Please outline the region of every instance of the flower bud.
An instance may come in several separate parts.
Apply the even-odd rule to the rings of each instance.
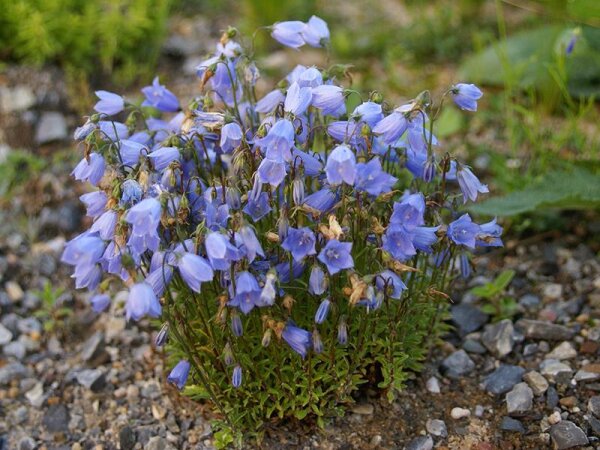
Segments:
[[[347,344],[348,338],[347,326],[345,317],[343,315],[340,319],[338,326],[337,341],[338,339],[339,344],[343,345]]]
[[[268,329],[264,332],[261,343],[264,348],[268,347],[271,341],[272,335],[272,329]]]
[[[155,346],[159,348],[163,347],[167,340],[168,336],[169,327],[168,323],[164,323],[161,329],[157,335],[156,334],[155,342]]]
[[[234,369],[233,371],[232,378],[232,384],[234,388],[239,388],[242,383],[242,370],[241,366],[237,365]]]
[[[423,177],[424,181],[428,183],[432,181],[435,177],[435,173],[436,171],[435,166],[435,162],[434,158],[428,158],[424,167],[423,172]]]
[[[290,313],[295,301],[293,297],[289,295],[287,295],[283,298],[283,302],[282,303],[285,309],[286,308]]]
[[[300,206],[303,204],[305,195],[305,190],[304,181],[301,179],[295,179],[293,182],[293,190],[292,194],[294,203],[296,206]]]
[[[315,328],[312,333],[312,342],[313,350],[318,354],[322,353],[323,349],[323,343],[319,333],[317,329]]]
[[[328,299],[324,299],[319,306],[316,312],[314,320],[316,324],[321,324],[326,320],[329,310],[330,304],[330,300]]]
[[[375,103],[380,104],[383,102],[383,96],[380,92],[376,91],[373,91],[370,96],[370,100]]]
[[[235,336],[239,337],[243,335],[243,327],[241,319],[239,315],[236,310],[232,313],[231,322],[231,327],[232,331]]]
[[[227,342],[223,350],[223,359],[226,365],[229,366],[233,364],[234,363],[234,359],[230,343],[228,342]]]

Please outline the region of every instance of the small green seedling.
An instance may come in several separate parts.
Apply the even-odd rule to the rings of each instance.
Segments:
[[[505,291],[511,282],[515,274],[514,270],[505,270],[497,276],[494,281],[473,288],[469,291],[474,295],[487,301],[481,308],[484,312],[491,315],[496,322],[504,319],[513,317],[517,312],[517,303],[515,299],[506,295]]]

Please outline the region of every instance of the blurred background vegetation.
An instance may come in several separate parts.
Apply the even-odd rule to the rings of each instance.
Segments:
[[[349,65],[348,84],[365,93],[377,89],[391,102],[405,101],[427,88],[435,94],[455,82],[477,82],[486,92],[478,114],[469,117],[449,107],[441,116],[436,130],[446,150],[465,156],[490,184],[495,197],[473,208],[478,213],[520,217],[513,222],[523,229],[559,227],[566,210],[582,209],[584,216],[600,208],[600,141],[598,97],[600,93],[600,0],[286,0],[12,0],[0,9],[0,54],[3,70],[12,65],[57,66],[64,72],[72,99],[71,109],[80,115],[92,105],[94,89],[101,88],[130,93],[149,82],[155,70],[168,80],[189,86],[188,96],[198,86],[181,72],[190,55],[173,54],[169,47],[174,35],[209,52],[220,31],[232,24],[248,35],[279,20],[307,20],[313,13],[328,21],[332,36],[331,53],[284,50],[260,30],[254,35],[253,44],[267,80],[278,80],[297,63],[327,66],[334,62]],[[0,165],[0,174],[24,175],[10,164],[19,163],[34,171],[44,169],[20,153]],[[4,190],[12,189],[16,182],[7,180]],[[200,26],[205,34],[188,32]],[[197,43],[198,35],[208,42]]]

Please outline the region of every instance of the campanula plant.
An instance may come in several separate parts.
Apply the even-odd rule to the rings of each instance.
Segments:
[[[194,398],[211,398],[220,419],[215,424],[218,445],[239,441],[241,435],[260,436],[265,425],[279,419],[311,417],[321,426],[332,413],[341,413],[360,385],[373,379],[390,400],[402,387],[409,370],[417,370],[429,347],[443,328],[448,286],[454,276],[470,274],[469,254],[478,248],[501,245],[502,228],[494,221],[480,225],[459,209],[488,190],[468,167],[447,153],[435,136],[434,122],[445,99],[452,99],[458,108],[474,112],[482,92],[473,85],[460,83],[450,87],[435,103],[427,91],[399,106],[384,103],[381,94],[373,92],[353,110],[347,110],[347,97],[360,94],[345,87],[336,70],[299,66],[260,100],[254,88],[259,74],[249,52],[235,41],[235,29],[224,33],[213,55],[197,67],[202,91],[186,106],[157,78],[144,90],[142,106],[118,95],[99,90],[95,114],[74,134],[86,151],[72,175],[96,188],[81,198],[94,225],[66,245],[62,260],[73,267],[77,287],[92,291],[92,306],[97,312],[110,306],[109,280],[116,280],[130,291],[124,305],[112,305],[130,320],[159,319],[163,324],[155,342],[158,348],[166,344],[173,366],[167,380]],[[305,46],[327,47],[330,33],[325,22],[315,16],[306,23],[295,21],[274,24],[271,35],[282,44],[295,49]]]

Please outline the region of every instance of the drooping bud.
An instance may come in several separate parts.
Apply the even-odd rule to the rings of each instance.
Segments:
[[[338,326],[337,341],[338,339],[339,344],[343,345],[347,344],[348,338],[347,325],[346,320],[344,316],[342,316],[339,321]]]
[[[233,364],[234,363],[234,359],[233,354],[230,343],[228,342],[227,342],[223,350],[223,359],[226,365],[229,366]]]
[[[169,327],[168,323],[164,323],[159,332],[156,336],[155,341],[155,346],[159,348],[163,347],[168,339],[168,335]]]
[[[266,348],[267,347],[268,347],[271,341],[272,335],[272,329],[267,329],[264,333],[262,338],[261,345]]]
[[[233,310],[231,318],[231,329],[235,336],[239,337],[243,335],[243,327],[241,319],[237,311],[238,310]]]
[[[323,343],[319,333],[317,329],[315,328],[312,333],[312,342],[313,350],[318,354],[322,353],[323,349]]]

